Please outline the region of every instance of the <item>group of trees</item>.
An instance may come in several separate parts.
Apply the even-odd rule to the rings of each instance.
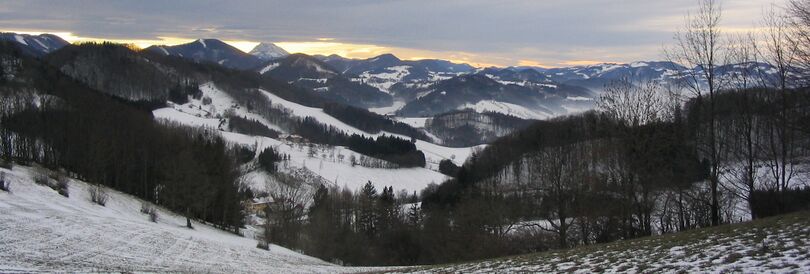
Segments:
[[[489,143],[500,137],[524,128],[531,124],[533,120],[527,120],[505,114],[493,112],[488,112],[480,113],[471,109],[452,111],[434,116],[426,120],[425,127],[428,131],[440,139],[443,145],[451,146],[466,147]]]
[[[374,264],[393,265],[407,263],[416,263],[421,258],[418,231],[423,217],[417,204],[403,207],[403,203],[414,203],[417,197],[403,194],[395,195],[392,187],[386,187],[380,192],[369,182],[356,192],[343,188],[321,186],[308,198],[312,198],[312,203],[305,211],[301,204],[278,202],[296,200],[284,195],[272,198],[277,202],[268,209],[268,214],[273,215],[266,230],[272,232],[265,238],[270,242],[302,250],[306,253],[339,263],[353,265],[369,265]],[[282,193],[295,194],[288,191],[279,191]],[[284,230],[289,234],[281,234]]]
[[[261,115],[270,122],[292,133],[302,136],[312,143],[339,146],[345,146],[354,151],[371,157],[381,159],[402,167],[424,167],[426,161],[423,153],[415,148],[415,137],[408,140],[393,136],[381,136],[376,139],[355,134],[349,135],[334,126],[324,124],[312,117],[296,117],[288,110],[280,106],[274,106],[271,101],[258,90],[248,88],[244,89],[226,89],[241,104],[248,104],[250,110]],[[324,110],[339,119],[351,125],[358,126],[366,125],[366,129],[384,130],[412,134],[416,134],[417,138],[427,138],[424,134],[404,124],[393,122],[386,118],[370,112],[352,107],[333,104],[326,104]],[[242,132],[251,132],[268,134],[266,127],[255,121],[242,121],[236,117],[231,117],[231,124],[235,119],[237,124],[230,126]],[[370,124],[364,124],[366,120]],[[359,116],[353,117],[354,113]]]
[[[240,202],[243,197],[236,182],[234,152],[221,138],[209,131],[155,123],[150,112],[133,102],[125,100],[117,94],[109,95],[90,88],[63,74],[57,69],[39,60],[18,54],[17,46],[5,44],[0,50],[0,55],[20,60],[19,72],[13,80],[1,83],[4,98],[26,93],[36,95],[40,100],[31,100],[26,104],[3,104],[3,114],[0,118],[0,158],[22,164],[37,163],[54,170],[65,169],[75,178],[104,185],[161,205],[185,215],[190,219],[198,219],[234,231],[243,225]],[[149,78],[139,80],[148,83]],[[105,50],[95,54],[105,54]]]
[[[381,135],[375,139],[354,134],[349,137],[347,144],[348,148],[359,153],[388,161],[396,164],[402,167],[425,167],[426,161],[423,152],[417,150],[415,144],[411,141],[392,136]]]
[[[398,134],[421,140],[429,140],[429,137],[424,133],[416,129],[405,123],[394,121],[384,116],[371,112],[367,110],[351,106],[332,103],[328,103],[323,105],[323,111],[333,117],[350,125],[367,132],[376,134],[382,131],[386,131],[390,133]]]

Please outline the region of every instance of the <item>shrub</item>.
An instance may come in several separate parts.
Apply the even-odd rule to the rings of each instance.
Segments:
[[[149,216],[149,220],[156,223],[158,219],[158,214],[156,209],[149,204],[147,203],[142,203],[141,207],[140,212]]]
[[[810,209],[810,187],[806,187],[804,188],[791,189],[780,192],[772,190],[758,190],[754,192],[751,198],[752,200],[752,210],[757,218],[761,218]]]
[[[269,250],[269,244],[267,242],[263,241],[259,241],[257,244],[257,248],[265,250]]]
[[[456,177],[457,174],[460,169],[457,165],[450,160],[449,159],[445,159],[441,161],[440,162],[439,167],[439,171],[444,174],[452,177]]]
[[[4,172],[0,172],[0,190],[8,192],[10,192],[10,181],[7,181],[6,178],[6,173]]]
[[[35,175],[33,178],[34,182],[39,185],[49,186],[50,187],[51,186],[50,181],[50,180],[46,174],[43,174],[42,173]]]
[[[61,195],[65,197],[69,197],[69,190],[68,192],[69,184],[69,180],[66,176],[60,175],[59,175],[57,179],[56,183],[52,188],[58,192]]]
[[[103,206],[105,206],[109,196],[104,188],[104,187],[99,184],[98,184],[91,186],[88,190],[90,195],[91,201],[96,204]]]

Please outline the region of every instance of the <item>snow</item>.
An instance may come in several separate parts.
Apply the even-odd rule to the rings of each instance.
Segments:
[[[389,89],[395,84],[401,82],[403,78],[409,75],[411,66],[405,65],[399,66],[394,66],[386,68],[385,72],[377,73],[373,73],[366,71],[360,74],[355,80],[360,80],[371,86],[375,87],[383,91],[383,92],[390,93]]]
[[[264,74],[280,66],[280,63],[271,63],[269,64],[260,70],[259,74]]]
[[[0,255],[0,273],[17,272],[100,272],[267,273],[324,273],[382,271],[382,268],[348,268],[335,265],[271,244],[269,251],[256,248],[257,241],[226,232],[194,221],[194,230],[185,228],[185,218],[157,206],[159,218],[156,224],[150,221],[147,216],[139,212],[143,201],[132,196],[112,190],[107,191],[110,196],[105,207],[91,203],[86,182],[70,180],[70,198],[62,197],[48,187],[35,184],[32,177],[43,171],[39,168],[17,166],[12,170],[0,169],[11,182],[11,193],[0,191]]]
[[[426,118],[413,118],[401,117],[397,117],[396,120],[403,123],[407,124],[415,128],[424,128],[427,120],[431,118],[424,117]]]
[[[393,186],[396,190],[419,191],[431,183],[441,183],[449,178],[437,171],[439,162],[443,159],[452,159],[460,164],[469,156],[473,148],[449,148],[418,140],[416,146],[425,153],[429,168],[407,168],[389,169],[352,166],[348,159],[353,155],[358,160],[362,155],[343,147],[336,147],[315,145],[317,153],[309,155],[309,144],[295,144],[260,136],[254,136],[222,131],[228,127],[220,126],[221,122],[218,117],[222,117],[226,111],[257,120],[271,128],[285,132],[277,126],[268,122],[262,117],[237,106],[231,97],[211,83],[207,83],[200,86],[203,96],[213,99],[210,105],[202,105],[198,99],[183,105],[175,105],[153,111],[153,116],[158,120],[171,121],[187,125],[218,130],[225,139],[232,143],[250,146],[256,144],[258,150],[268,147],[274,147],[278,152],[291,155],[291,160],[286,163],[290,171],[305,169],[319,176],[325,181],[341,187],[345,185],[351,189],[357,189],[370,180],[380,189],[386,186]],[[322,123],[334,126],[350,134],[355,133],[375,137],[383,134],[396,135],[387,133],[370,134],[348,125],[325,113],[319,108],[308,107],[284,100],[269,92],[261,90],[272,102],[275,106],[279,106],[291,111],[293,115],[301,117],[313,117]],[[255,189],[261,190],[267,188],[262,184],[265,177],[255,178]],[[342,155],[343,159],[338,161],[338,155]]]
[[[287,51],[280,47],[272,43],[268,42],[262,42],[254,47],[249,53],[260,58],[260,59],[267,60],[279,58],[284,57],[290,55]]]
[[[630,64],[630,67],[635,68],[642,67],[646,67],[650,65],[644,62],[634,62]]]
[[[261,90],[275,105],[279,105],[291,111],[293,115],[301,117],[313,117],[321,123],[332,126],[349,134],[357,134],[372,137],[376,137],[383,134],[391,136],[395,136],[406,139],[410,139],[409,137],[387,132],[383,132],[375,134],[368,133],[347,124],[325,113],[322,109],[304,106],[296,103],[285,100],[265,90]],[[439,161],[443,159],[451,159],[458,164],[462,164],[476,147],[466,147],[456,148],[446,147],[423,141],[417,140],[416,145],[418,149],[424,152],[428,163],[435,164],[436,170]]]
[[[448,273],[644,273],[807,273],[810,269],[810,249],[806,243],[810,238],[807,213],[802,216],[785,217],[778,222],[771,223],[745,224],[710,230],[692,231],[669,235],[630,240],[571,249],[476,261],[466,263],[393,270],[393,272]]]
[[[466,104],[458,108],[461,109],[472,109],[478,112],[496,112],[511,115],[525,119],[546,119],[551,117],[554,115],[540,111],[530,109],[526,107],[514,104],[491,100],[483,100],[473,104]]]
[[[204,48],[207,48],[207,46],[204,40],[205,39],[198,39],[197,41],[201,44],[202,44]]]
[[[157,47],[163,51],[165,55],[170,55],[170,53],[163,47]]]
[[[406,105],[406,102],[402,101],[394,101],[391,106],[375,108],[369,108],[368,110],[375,113],[382,115],[386,115],[393,114],[397,111],[399,110]]]
[[[215,129],[219,128],[220,120],[215,118],[205,118],[186,113],[174,108],[162,108],[153,111],[153,115],[155,119],[160,120],[166,120],[178,122],[178,123],[191,126]]]
[[[50,49],[50,47],[41,42],[40,39],[36,38],[34,38],[33,41],[40,45],[42,48],[46,49]]]
[[[592,101],[593,99],[591,98],[579,96],[570,96],[565,99],[572,101]]]
[[[378,189],[389,186],[393,187],[397,191],[404,190],[410,193],[424,189],[431,183],[439,184],[450,178],[436,171],[424,168],[402,168],[390,169],[365,167],[358,165],[352,166],[348,158],[353,156],[358,160],[362,155],[344,147],[320,146],[313,146],[314,155],[309,157],[310,148],[308,144],[299,144],[284,142],[270,138],[259,136],[250,136],[229,132],[222,132],[222,137],[233,143],[249,146],[256,144],[259,151],[269,146],[281,153],[290,155],[291,160],[285,163],[279,169],[283,171],[288,170],[305,169],[319,175],[326,182],[339,187],[346,187],[352,190],[358,190],[369,181]],[[260,190],[264,187],[260,185],[251,189]],[[343,160],[339,160],[337,155],[343,155]],[[259,182],[265,178],[258,178]]]
[[[25,45],[29,45],[28,44],[25,40],[21,35],[16,35],[15,33],[14,37],[17,42]]]

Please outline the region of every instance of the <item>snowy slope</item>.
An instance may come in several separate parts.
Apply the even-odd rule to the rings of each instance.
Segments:
[[[810,272],[810,245],[806,245],[810,238],[810,212],[804,211],[798,213],[757,220],[752,222],[728,225],[623,241],[579,247],[567,250],[562,250],[483,260],[465,263],[420,267],[397,270],[406,273],[806,273]]]
[[[479,113],[486,112],[495,112],[514,116],[525,119],[534,119],[538,120],[547,119],[556,115],[552,113],[547,113],[539,110],[535,110],[522,106],[514,104],[492,100],[483,100],[473,104],[465,104],[457,109],[472,109]]]
[[[365,157],[344,147],[337,147],[322,145],[313,145],[311,150],[309,144],[296,144],[265,137],[247,135],[222,131],[227,129],[220,118],[228,111],[257,120],[270,127],[283,132],[280,128],[268,122],[260,116],[237,105],[232,98],[211,83],[207,83],[200,86],[204,98],[211,98],[211,103],[205,106],[198,100],[190,100],[187,104],[158,109],[152,112],[155,119],[171,121],[191,126],[220,130],[223,137],[232,143],[250,146],[256,145],[259,151],[267,147],[272,147],[281,153],[290,155],[291,159],[281,167],[284,172],[313,173],[321,177],[323,181],[342,187],[346,186],[352,189],[357,189],[370,180],[378,189],[388,186],[393,186],[395,190],[420,191],[431,183],[440,183],[449,178],[437,171],[439,162],[443,159],[452,159],[460,164],[472,153],[472,148],[449,148],[422,141],[417,141],[417,148],[424,151],[429,168],[408,168],[388,169],[363,167],[359,165],[352,166],[349,159],[353,156],[357,159]],[[322,123],[334,126],[350,134],[354,133],[370,136],[377,136],[382,134],[395,135],[388,133],[370,134],[346,124],[327,114],[319,108],[306,107],[283,99],[269,92],[261,90],[275,105],[289,110],[295,115],[301,117],[313,117]],[[255,173],[247,174],[252,190],[267,191],[273,187],[273,179],[268,176]]]
[[[357,134],[374,137],[384,134],[396,136],[406,139],[410,139],[409,137],[385,132],[374,134],[368,133],[347,124],[329,115],[319,108],[309,107],[285,100],[267,91],[261,90],[272,101],[274,105],[280,105],[287,109],[291,110],[294,115],[302,117],[312,117],[325,124],[333,126],[340,130],[342,130],[349,134]],[[437,169],[438,162],[444,159],[451,159],[456,163],[460,165],[467,159],[476,147],[451,148],[427,142],[420,140],[416,140],[416,147],[425,153],[426,159],[429,164],[435,164]],[[483,145],[478,147],[483,149]]]
[[[112,271],[165,272],[264,273],[328,273],[370,271],[375,269],[346,268],[330,264],[315,258],[299,254],[279,246],[272,245],[269,251],[257,249],[255,240],[241,237],[195,222],[193,230],[185,228],[185,218],[159,208],[159,219],[157,223],[150,222],[147,216],[139,212],[142,200],[109,189],[110,197],[105,207],[91,203],[87,192],[88,184],[75,180],[70,180],[70,198],[62,197],[50,188],[33,183],[32,176],[41,171],[37,168],[17,167],[12,170],[0,169],[11,182],[11,193],[0,191],[0,273],[53,271],[64,272],[108,272]]]
[[[263,60],[268,60],[280,58],[288,56],[290,54],[286,50],[272,43],[268,42],[262,42],[254,47],[249,53],[250,54],[255,56]]]

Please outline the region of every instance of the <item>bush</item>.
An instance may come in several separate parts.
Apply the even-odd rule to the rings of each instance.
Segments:
[[[265,250],[269,250],[269,244],[267,242],[263,241],[259,241],[257,245],[257,248]]]
[[[4,172],[0,172],[0,190],[8,192],[10,192],[10,181],[7,181],[6,178],[6,173]]]
[[[62,173],[53,172],[49,174],[41,173],[36,174],[33,178],[34,182],[39,185],[47,186],[56,191],[61,195],[65,197],[69,197],[69,190],[68,192],[69,184],[69,179]]]
[[[810,209],[810,187],[791,189],[781,192],[770,190],[758,190],[754,192],[751,198],[752,200],[752,210],[757,218],[761,218]]]
[[[49,177],[45,174],[44,174],[41,173],[34,176],[33,179],[36,184],[51,187],[50,181]]]
[[[452,177],[456,177],[457,174],[460,169],[457,165],[450,160],[449,159],[445,159],[441,161],[440,162],[439,167],[439,171],[444,174]]]
[[[149,204],[147,203],[142,203],[141,207],[140,212],[145,214],[149,216],[149,220],[156,223],[158,219],[158,214],[156,209]]]
[[[88,189],[91,199],[91,201],[96,204],[103,206],[105,206],[109,196],[106,191],[101,185],[97,184],[92,186]]]
[[[57,179],[56,183],[52,188],[58,192],[61,195],[65,197],[69,197],[69,190],[68,192],[69,184],[69,180],[66,176],[60,175]]]

